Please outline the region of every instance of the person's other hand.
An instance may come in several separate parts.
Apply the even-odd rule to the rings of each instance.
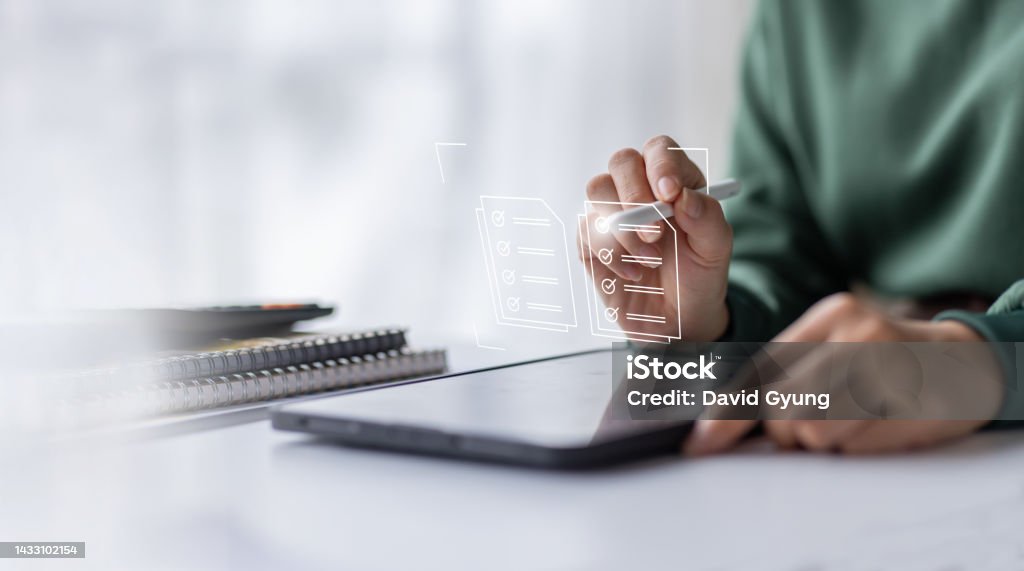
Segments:
[[[725,302],[728,266],[732,248],[732,232],[719,203],[705,193],[694,191],[707,185],[704,176],[683,151],[668,149],[679,145],[666,135],[651,138],[644,146],[642,152],[629,148],[613,153],[606,172],[593,177],[587,184],[587,199],[597,202],[650,203],[659,200],[673,204],[674,218],[669,222],[675,230],[675,236],[659,221],[655,232],[598,231],[598,221],[622,209],[617,204],[597,204],[580,226],[580,254],[586,263],[608,311],[607,318],[616,320],[622,327],[643,333],[663,334],[667,326],[654,323],[626,321],[626,313],[665,316],[673,331],[677,321],[681,322],[683,339],[699,341],[715,340],[725,332],[729,317]],[[663,263],[655,267],[621,261],[622,254],[655,258],[670,252],[673,238],[678,244],[676,264]],[[650,287],[647,291],[663,291],[664,295],[624,292],[625,284]],[[676,305],[678,286],[680,305]]]
[[[914,405],[916,412],[908,419],[846,419],[824,420],[786,418],[786,414],[772,414],[761,407],[765,432],[779,447],[850,453],[878,453],[902,451],[935,444],[974,432],[996,416],[1003,399],[1002,371],[992,351],[982,343],[960,344],[960,362],[969,361],[966,376],[959,370],[939,373],[924,379],[924,386]],[[814,392],[828,383],[827,352],[843,343],[868,342],[944,342],[983,341],[973,329],[956,321],[896,320],[851,295],[846,293],[832,295],[816,304],[774,340],[780,342],[834,343],[810,350],[785,367],[787,376],[782,387],[787,393]],[[759,421],[714,419],[713,409],[708,409],[684,444],[683,451],[689,455],[704,455],[724,451],[736,445]],[[880,394],[902,381],[900,363],[882,362],[882,374],[867,375],[865,389],[873,394]]]

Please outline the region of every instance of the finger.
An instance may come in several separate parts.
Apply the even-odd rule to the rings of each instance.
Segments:
[[[639,264],[624,261],[622,256],[628,253],[611,233],[601,233],[596,228],[596,221],[601,215],[597,212],[591,212],[581,224],[580,233],[582,246],[586,248],[586,254],[581,253],[581,257],[591,259],[589,264],[593,269],[595,276],[599,273],[599,268],[609,271],[622,278],[632,281],[638,281],[643,278],[644,270]]]
[[[732,249],[732,229],[726,219],[720,203],[705,192],[685,188],[678,199],[672,204],[675,223],[683,232],[691,251],[697,257],[694,261],[705,267],[717,267],[727,265]]]
[[[683,445],[683,454],[690,456],[699,456],[717,453],[728,449],[734,446],[757,424],[757,420],[725,420],[702,418],[696,422],[693,430]]]
[[[613,153],[608,164],[608,171],[612,178],[618,193],[619,202],[632,203],[652,203],[656,200],[648,181],[646,174],[643,156],[636,149],[626,148]]]
[[[661,258],[661,251],[656,245],[644,243],[635,232],[626,232],[616,228],[610,228],[606,222],[609,217],[621,210],[619,192],[611,175],[607,174],[602,174],[594,177],[586,184],[587,195],[599,217],[606,221],[602,224],[598,224],[596,219],[590,225],[590,233],[592,241],[600,238],[599,234],[609,234],[620,243],[627,254],[647,258]],[[640,266],[646,264],[633,264]],[[637,271],[641,272],[638,266]]]
[[[643,156],[649,186],[660,201],[674,202],[684,188],[699,189],[707,186],[704,175],[672,138],[665,135],[661,135],[649,139],[643,148]]]
[[[824,409],[794,405],[781,407],[775,406],[762,407],[766,434],[783,449],[801,448],[817,451],[833,451],[845,438],[866,426],[866,421],[858,419],[826,420]],[[814,350],[819,345],[804,343],[770,343],[773,367],[765,367],[765,373],[761,378],[765,390],[770,389],[783,396],[792,396],[827,392],[829,373],[831,369],[830,351]],[[757,357],[769,354],[760,352]]]
[[[978,421],[930,420],[880,420],[871,422],[870,426],[840,445],[840,452],[852,454],[876,454],[910,450],[935,444],[972,433],[983,423]]]
[[[842,443],[848,440],[867,428],[873,421],[859,420],[811,420],[807,421],[774,421],[777,422],[790,424],[794,438],[801,447],[814,451],[830,451],[838,449]]]
[[[617,202],[632,203],[653,203],[656,199],[644,173],[644,163],[642,155],[632,148],[625,148],[618,151],[611,156],[608,165],[609,172],[617,189]],[[655,243],[659,241],[662,235],[661,221],[647,224],[653,227],[637,234],[642,241],[649,243]],[[626,209],[636,207],[630,204],[624,204],[621,208]]]
[[[845,453],[854,454],[864,454],[893,452],[907,450],[915,447],[915,443],[920,442],[923,436],[929,432],[937,421],[909,420],[878,420],[871,422],[869,426],[855,436],[840,445],[840,450]]]
[[[647,178],[645,168],[643,156],[634,149],[627,148],[614,153],[609,161],[609,172],[617,189],[619,202],[639,204],[654,203],[656,199]],[[646,232],[638,234],[642,240],[648,242],[657,242],[661,237],[661,224],[650,224],[658,227],[659,231],[655,233]],[[631,205],[625,205],[624,208],[629,209]]]
[[[854,419],[858,417],[840,416],[829,416],[829,413],[846,409],[837,401],[843,401],[842,396],[830,394],[830,381],[834,374],[835,367],[834,352],[819,344],[805,343],[770,343],[772,349],[779,348],[770,352],[775,359],[762,377],[762,390],[775,392],[779,396],[795,403],[798,397],[806,395],[829,395],[827,406],[822,406],[806,404],[762,407],[764,418],[774,420],[823,420],[831,418]]]
[[[786,450],[791,450],[797,448],[797,441],[796,436],[793,431],[794,423],[791,421],[785,421],[773,420],[764,422],[764,429],[767,436],[780,448]]]

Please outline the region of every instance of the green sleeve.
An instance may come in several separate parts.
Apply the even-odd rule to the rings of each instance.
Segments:
[[[761,341],[770,339],[802,314],[808,307],[828,294],[846,289],[847,283],[844,271],[836,265],[836,257],[829,251],[806,195],[814,186],[813,162],[806,151],[809,145],[797,135],[789,102],[794,88],[788,78],[782,42],[782,21],[776,3],[762,2],[748,37],[741,74],[741,92],[733,141],[732,174],[743,183],[743,194],[726,204],[726,214],[734,230],[734,246],[727,298],[731,319],[726,339],[740,341]]]
[[[1024,424],[1024,368],[1018,366],[1017,356],[1024,344],[1024,315],[1024,279],[1015,283],[995,301],[986,313],[982,314],[956,310],[943,312],[936,316],[935,320],[954,320],[959,321],[971,327],[987,340],[993,343],[1005,373],[1006,387],[1003,406],[997,421],[1009,421],[1015,425]]]

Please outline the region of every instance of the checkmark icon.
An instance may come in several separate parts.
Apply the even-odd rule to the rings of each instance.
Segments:
[[[601,287],[604,293],[609,295],[614,294],[616,285],[616,279],[607,278],[602,281]]]
[[[518,312],[520,308],[520,298],[516,297],[509,297],[506,302],[509,310],[514,312]]]
[[[603,234],[609,232],[609,223],[607,217],[598,217],[595,222],[595,227],[597,231]]]
[[[502,256],[508,256],[510,253],[510,244],[508,240],[504,240],[497,243],[497,252]]]
[[[512,285],[515,281],[515,271],[511,269],[505,269],[502,273],[502,278],[503,282],[507,285]]]
[[[599,251],[599,258],[602,263],[606,265],[610,265],[613,260],[613,250],[608,248],[604,248]]]
[[[505,220],[505,215],[504,211],[497,210],[492,212],[491,217],[493,224],[497,227],[503,227]]]
[[[619,308],[614,306],[614,308],[608,307],[610,308],[606,308],[604,314],[606,319],[611,322],[615,322],[617,319]]]

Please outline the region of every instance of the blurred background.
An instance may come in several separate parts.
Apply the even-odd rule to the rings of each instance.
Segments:
[[[652,134],[671,133],[683,146],[708,147],[711,179],[725,176],[739,57],[751,1],[475,1],[200,0],[0,1],[0,262],[3,268],[0,307],[7,316],[54,309],[216,304],[299,298],[337,302],[345,326],[396,324],[463,335],[491,320],[474,212],[481,194],[543,197],[568,222],[581,212],[585,181],[606,168],[607,156],[622,146],[640,146]],[[466,142],[466,147],[441,149],[446,181],[441,180],[435,146],[437,142]],[[584,318],[576,334],[590,335]],[[573,279],[582,273],[574,256]]]

